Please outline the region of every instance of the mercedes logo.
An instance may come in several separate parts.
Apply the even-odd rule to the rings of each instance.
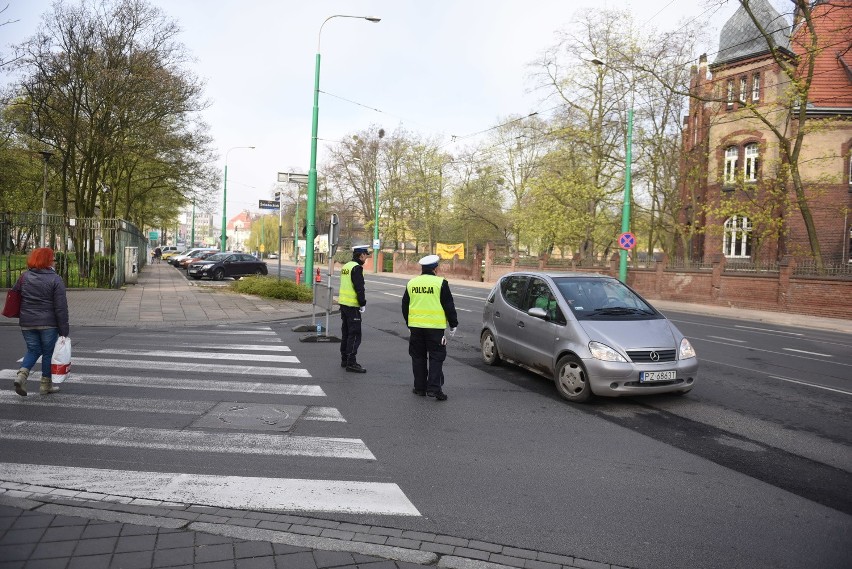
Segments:
[[[652,351],[649,355],[651,360],[655,362],[658,361],[659,361],[660,357],[658,353],[656,351]]]

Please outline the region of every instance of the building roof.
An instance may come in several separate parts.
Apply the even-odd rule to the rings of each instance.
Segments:
[[[767,42],[742,4],[732,17],[725,23],[720,34],[719,50],[712,67],[770,52]],[[769,33],[778,47],[789,49],[789,39],[791,24],[766,0],[750,0],[749,5],[756,18],[764,30]]]

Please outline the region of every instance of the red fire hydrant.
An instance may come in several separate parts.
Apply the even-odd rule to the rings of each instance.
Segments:
[[[320,283],[322,282],[320,269],[318,267],[315,272],[315,281],[316,283]]]
[[[296,283],[297,285],[301,284],[301,278],[303,273],[303,269],[300,267],[296,267],[295,271],[296,279]]]

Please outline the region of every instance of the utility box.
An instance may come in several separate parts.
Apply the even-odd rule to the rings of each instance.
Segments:
[[[125,284],[136,284],[138,280],[138,274],[139,270],[138,265],[138,247],[128,247],[130,246],[124,248],[124,270]]]

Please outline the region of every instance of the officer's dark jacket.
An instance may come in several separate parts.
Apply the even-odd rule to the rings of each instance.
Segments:
[[[53,269],[31,269],[24,273],[22,286],[16,289],[21,291],[22,295],[21,310],[19,323],[22,328],[46,326],[58,328],[61,336],[69,336],[69,314],[65,287],[61,278]]]
[[[454,328],[458,326],[457,314],[454,303],[447,279],[443,279],[440,292],[440,302],[446,316],[449,327]],[[402,301],[402,312],[407,326],[408,320],[410,297],[406,288]],[[430,271],[424,271],[420,274],[434,274]]]

